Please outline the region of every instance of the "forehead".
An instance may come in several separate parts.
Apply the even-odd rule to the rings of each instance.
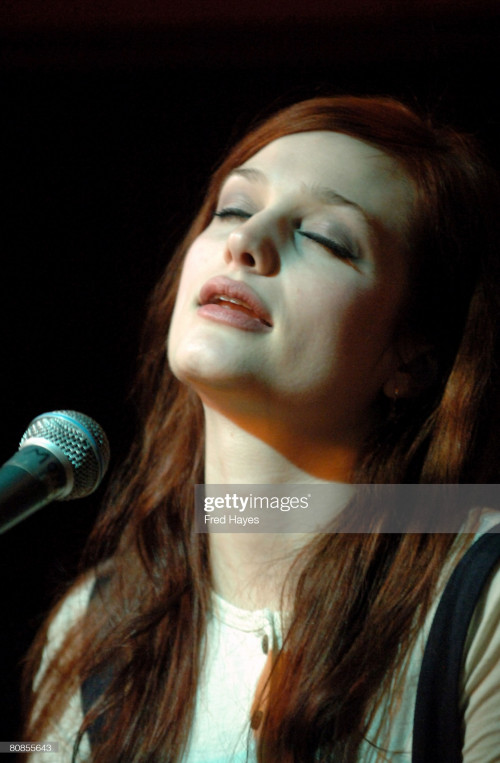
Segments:
[[[413,205],[414,196],[412,182],[403,168],[395,159],[374,146],[341,133],[325,131],[313,131],[284,136],[268,144],[243,164],[243,168],[260,170],[265,177],[265,183],[283,193],[318,188],[330,189],[361,208],[369,219],[380,222],[385,230],[403,235],[407,232],[408,221]]]

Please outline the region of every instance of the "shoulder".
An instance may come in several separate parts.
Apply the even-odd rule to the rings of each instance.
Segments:
[[[85,614],[95,583],[95,579],[92,575],[88,575],[73,586],[62,599],[57,607],[48,627],[45,644],[39,668],[34,681],[34,688],[36,689],[51,660],[61,647],[67,634],[71,629]]]
[[[58,632],[63,632],[77,620],[82,617],[86,610],[93,590],[95,585],[95,576],[89,575],[77,582],[73,586],[62,600],[49,630],[53,629],[54,635]]]
[[[83,617],[87,609],[95,583],[95,578],[90,574],[82,580],[77,581],[62,599],[53,614],[47,629],[45,642],[39,666],[32,686],[36,696],[31,718],[36,719],[38,713],[46,704],[46,692],[50,693],[51,687],[46,685],[47,674],[51,673],[50,666],[55,656],[59,661],[62,646],[71,630]],[[82,715],[79,691],[74,691],[67,699],[62,711],[56,718],[49,718],[41,741],[58,744],[58,760],[62,763],[68,763],[73,760],[73,746],[83,717]],[[83,742],[75,761],[86,760],[89,751],[88,741],[84,735]],[[35,753],[29,756],[29,763],[45,763],[45,753]]]
[[[461,680],[461,709],[465,727],[463,754],[465,763],[492,763],[500,761],[500,560],[493,569],[476,605],[469,627],[464,652],[464,659]]]

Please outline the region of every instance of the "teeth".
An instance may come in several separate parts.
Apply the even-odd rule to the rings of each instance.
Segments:
[[[234,310],[240,310],[260,320],[265,325],[270,327],[273,325],[257,315],[252,307],[243,301],[236,298],[216,294],[208,300],[208,304],[218,304],[225,303],[229,305],[234,305]]]
[[[249,309],[247,305],[243,302],[240,300],[234,298],[230,298],[225,296],[216,296],[213,300],[214,303],[219,302],[228,302],[247,308],[245,309]]]

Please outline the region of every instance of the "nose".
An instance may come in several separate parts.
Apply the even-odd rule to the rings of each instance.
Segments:
[[[228,235],[225,253],[225,259],[228,264],[232,262],[236,265],[246,269],[250,269],[261,275],[269,276],[274,275],[279,271],[280,265],[279,245],[276,239],[276,234],[269,223],[259,222],[255,216],[243,222]]]

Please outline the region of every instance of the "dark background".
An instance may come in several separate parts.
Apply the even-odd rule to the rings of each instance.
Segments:
[[[392,2],[372,0],[240,0],[236,3],[177,0],[168,2],[3,0],[0,12],[1,184],[2,188],[0,297],[2,349],[0,360],[0,463],[11,456],[29,421],[40,412],[63,408],[79,409],[97,419],[108,432],[115,465],[123,456],[133,432],[133,407],[127,401],[146,296],[202,198],[205,180],[225,149],[255,115],[318,92],[393,93],[479,136],[498,168],[500,11],[497,0],[401,0]],[[95,496],[70,504],[54,504],[0,537],[2,690],[0,701],[1,741],[19,738],[19,663],[58,587],[71,575],[103,494],[101,489]]]

